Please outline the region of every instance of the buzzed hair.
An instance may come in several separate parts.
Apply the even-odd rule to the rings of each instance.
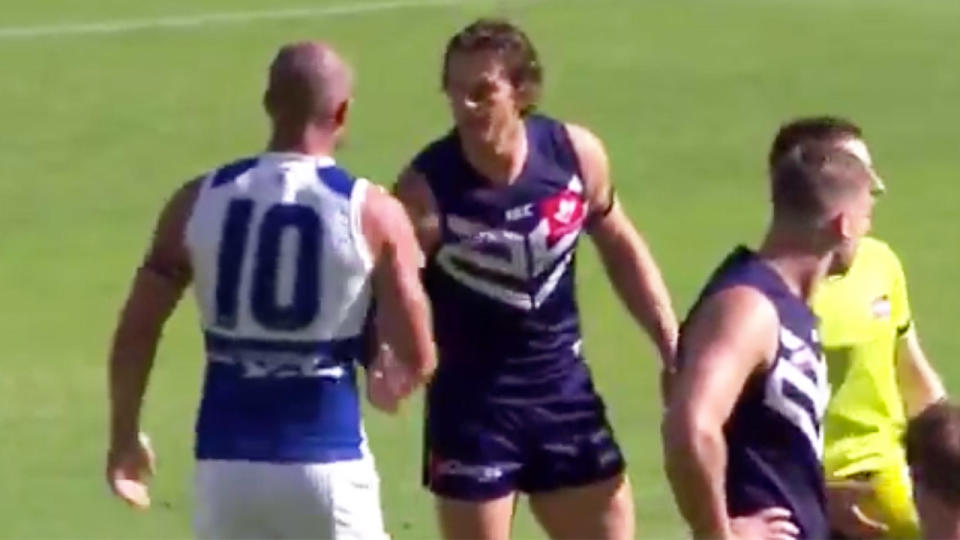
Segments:
[[[918,483],[945,503],[960,508],[960,407],[944,401],[929,406],[920,414],[909,421],[905,436],[906,458]]]
[[[830,144],[806,141],[796,145],[773,165],[771,172],[771,180],[774,220],[778,222],[788,222],[807,226],[814,225],[827,218],[838,203],[868,187],[871,182],[871,172],[863,162],[850,152]]]
[[[841,117],[824,115],[824,116],[801,117],[793,120],[781,126],[775,137],[768,154],[768,166],[772,170],[777,162],[788,152],[802,142],[834,143],[839,140],[851,138],[862,139],[862,128],[851,121]]]
[[[329,45],[321,42],[304,41],[287,44],[281,47],[270,65],[267,89],[264,95],[264,105],[271,116],[276,120],[281,118],[288,122],[305,123],[312,119],[330,117],[335,113],[337,108],[350,99],[352,91],[352,74],[350,68]]]

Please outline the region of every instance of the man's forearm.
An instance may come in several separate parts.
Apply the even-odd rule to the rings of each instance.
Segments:
[[[108,380],[110,403],[110,444],[128,444],[136,440],[139,430],[140,413],[162,328],[178,302],[185,286],[181,283],[173,283],[167,278],[147,269],[141,269],[135,278],[131,292],[122,312],[113,340],[108,369]]]
[[[667,425],[665,437],[665,457],[667,473],[678,508],[689,526],[694,538],[715,539],[729,537],[731,533],[724,490],[724,481],[726,465],[726,446],[721,432],[688,429],[683,426],[672,427]]]
[[[140,413],[147,384],[153,361],[153,352],[144,343],[132,344],[118,340],[111,358],[109,372],[110,402],[110,442],[112,446],[124,445],[135,441],[140,430]]]
[[[677,323],[667,288],[660,272],[645,242],[636,232],[626,231],[600,250],[608,274],[619,296],[633,316],[644,328],[657,347],[662,359],[670,362],[675,354],[677,335]]]
[[[912,417],[920,413],[928,406],[945,397],[946,391],[940,378],[926,357],[920,345],[915,330],[911,329],[908,333],[900,338],[897,345],[897,360],[899,384],[908,416]]]

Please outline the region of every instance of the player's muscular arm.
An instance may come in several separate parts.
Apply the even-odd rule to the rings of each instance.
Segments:
[[[430,254],[439,245],[440,237],[439,218],[434,198],[425,177],[419,172],[409,167],[400,174],[394,188],[394,195],[400,200],[412,223],[421,249],[424,254]]]
[[[775,355],[777,343],[777,315],[771,303],[754,289],[743,287],[734,287],[711,297],[698,310],[684,331],[681,367],[676,377],[663,425],[664,454],[667,472],[679,510],[689,525],[695,538],[730,538],[735,536],[734,523],[728,518],[725,495],[725,475],[727,463],[727,450],[722,429],[751,374],[767,366]]]
[[[908,416],[912,418],[921,412],[928,406],[946,397],[946,391],[940,378],[927,358],[920,344],[915,326],[911,324],[910,328],[898,339],[896,354],[897,367],[899,384]]]
[[[645,241],[624,212],[615,195],[610,178],[608,157],[601,141],[589,131],[576,125],[568,125],[567,130],[579,160],[584,179],[588,210],[588,230],[599,252],[609,277],[618,294],[636,320],[642,324],[656,345],[666,368],[671,368],[676,345],[677,324],[669,294],[658,267]]]
[[[110,404],[109,448],[107,460],[107,480],[114,492],[135,506],[144,507],[149,505],[144,477],[152,468],[152,451],[138,438],[141,408],[155,353],[162,329],[193,276],[183,241],[184,230],[200,184],[198,179],[186,184],[175,193],[162,211],[145,258],[138,269],[114,334],[108,369],[108,381]]]
[[[192,277],[189,260],[183,242],[185,226],[199,186],[199,180],[194,180],[181,187],[168,202],[162,211],[146,256],[138,269],[115,331],[109,363],[109,385],[111,405],[110,432],[111,446],[127,445],[136,441],[139,428],[139,416],[144,393],[163,325],[174,309]]]
[[[362,219],[364,234],[369,244],[375,263],[373,274],[373,288],[377,303],[377,335],[388,344],[400,361],[406,365],[419,382],[427,381],[436,366],[436,360],[428,302],[419,276],[420,254],[417,238],[405,211],[399,202],[388,194],[377,189],[370,189],[364,205]]]

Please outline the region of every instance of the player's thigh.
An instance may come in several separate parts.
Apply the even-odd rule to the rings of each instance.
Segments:
[[[338,539],[347,539],[382,540],[388,537],[385,530],[381,507],[380,488],[380,480],[371,459],[353,461],[335,464],[328,467],[329,492],[332,520],[332,537]]]
[[[474,539],[479,540],[509,540],[511,532],[516,496],[513,492],[493,499],[474,500],[455,499],[437,495],[435,500],[439,525],[443,538],[450,540]]]
[[[492,405],[481,407],[472,404],[458,409],[455,403],[444,406],[432,406],[425,424],[423,471],[424,486],[438,497],[451,500],[476,502],[497,500],[518,491],[519,478],[526,465],[522,450],[523,436],[514,426],[520,425],[513,408]]]
[[[534,493],[530,494],[530,506],[540,524],[553,539],[630,539],[634,538],[635,524],[633,500],[629,481],[625,474],[621,473],[612,477],[590,484]]]
[[[456,418],[432,416],[428,419],[428,432],[425,443],[424,478],[426,487],[435,495],[438,524],[445,539],[509,539],[518,480],[525,466],[516,434],[494,415],[476,415],[466,414]]]
[[[194,477],[194,495],[195,503],[193,523],[194,535],[201,539],[220,539],[263,538],[275,536],[275,532],[270,528],[262,513],[264,509],[258,500],[264,495],[255,488],[261,485],[259,472],[253,464],[228,461],[205,460],[197,462]]]
[[[371,458],[325,463],[278,465],[277,483],[272,493],[273,510],[268,517],[279,538],[298,539],[314,538],[337,539],[359,539],[382,540],[385,536],[379,496],[379,481]]]
[[[520,476],[520,488],[530,494],[531,507],[544,528],[553,538],[629,538],[633,536],[634,524],[632,495],[625,473],[625,461],[608,420],[602,399],[594,391],[588,379],[579,393],[532,410],[530,423],[533,427],[528,441],[529,464]]]

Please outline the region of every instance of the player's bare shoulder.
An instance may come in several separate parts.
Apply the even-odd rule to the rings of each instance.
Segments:
[[[201,175],[180,186],[167,201],[160,214],[149,249],[145,257],[143,267],[178,284],[186,284],[193,276],[184,240],[188,222],[205,178]]]
[[[383,247],[393,245],[398,237],[412,236],[410,221],[407,211],[400,201],[380,186],[371,184],[366,194],[362,212],[362,229],[374,260],[378,259]]]
[[[440,242],[439,216],[435,199],[425,175],[412,166],[408,166],[401,172],[393,189],[394,196],[402,203],[412,223],[422,250],[427,253],[431,252]]]
[[[755,351],[768,364],[773,362],[778,342],[779,317],[775,306],[762,292],[753,287],[741,285],[725,289],[705,298],[685,324],[681,336],[684,361],[695,359],[703,352],[713,349],[726,349],[745,359]]]
[[[566,131],[578,161],[583,178],[585,194],[590,213],[594,215],[605,215],[609,213],[615,203],[614,191],[610,176],[610,167],[609,158],[604,144],[600,138],[589,129],[577,124],[565,123]]]
[[[585,177],[584,179],[588,187],[603,187],[602,184],[609,184],[609,158],[603,141],[590,129],[575,123],[566,123],[565,127],[573,149],[579,161],[580,167]]]

